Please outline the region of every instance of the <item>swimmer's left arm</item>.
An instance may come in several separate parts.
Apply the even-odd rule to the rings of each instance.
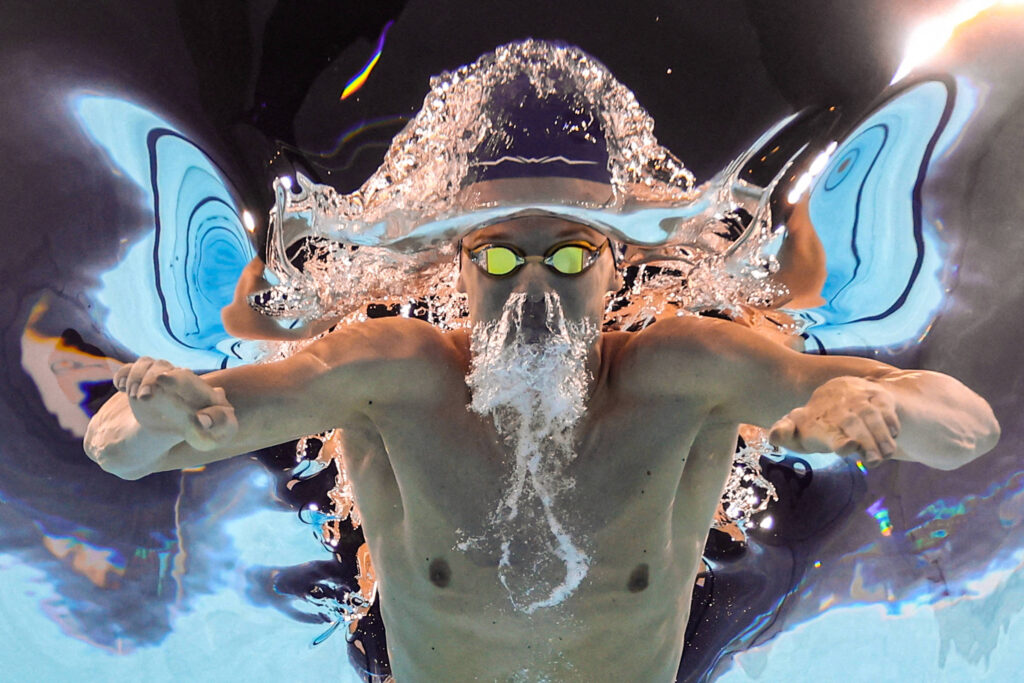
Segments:
[[[791,411],[771,427],[770,440],[775,444],[799,452],[831,451],[844,455],[856,454],[871,468],[890,458],[920,462],[936,469],[951,470],[970,462],[993,448],[1001,435],[999,425],[987,402],[957,380],[941,373],[926,371],[908,371],[889,368],[863,377],[848,370],[841,376],[829,378],[815,388],[806,404]],[[841,371],[845,357],[807,356],[812,362],[811,374]]]
[[[714,387],[712,400],[718,418],[771,428],[770,439],[776,444],[798,452],[830,452],[859,456],[867,465],[876,465],[889,458],[915,461],[943,470],[958,468],[992,449],[999,439],[1000,427],[988,403],[956,379],[938,372],[902,370],[865,358],[801,354],[771,342],[741,325],[724,321],[704,320],[696,322],[704,354],[710,357],[705,384]]]
[[[312,338],[329,329],[337,323],[337,319],[309,322],[290,328],[283,327],[274,319],[257,312],[249,304],[249,296],[255,292],[268,289],[272,285],[264,278],[265,264],[259,257],[255,257],[244,268],[236,285],[233,301],[221,310],[221,320],[226,331],[233,336],[243,339],[274,340],[292,341]]]
[[[888,458],[915,461],[942,470],[953,470],[991,450],[999,440],[1000,427],[988,403],[958,380],[936,371],[903,370],[869,359],[844,356],[805,355],[767,342],[739,325],[732,325],[727,333],[737,337],[731,343],[747,347],[750,375],[738,388],[737,403],[750,405],[754,424],[771,428],[770,441],[797,452],[835,452],[841,455],[857,455],[867,466],[876,466]],[[751,399],[755,385],[764,396]],[[776,420],[779,412],[787,413]]]

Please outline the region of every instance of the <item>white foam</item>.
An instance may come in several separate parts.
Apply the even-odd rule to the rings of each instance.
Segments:
[[[499,576],[514,606],[527,613],[560,604],[577,590],[589,570],[589,557],[582,547],[586,541],[573,534],[567,506],[559,505],[574,483],[565,468],[575,457],[574,428],[584,414],[591,381],[586,361],[599,332],[592,321],[566,321],[557,293],[545,293],[546,332],[524,331],[523,319],[527,296],[516,292],[506,303],[499,321],[474,327],[472,338],[472,367],[466,381],[471,390],[470,410],[491,418],[511,457],[504,496],[497,502],[485,534],[500,542]],[[557,583],[539,576],[541,566],[550,566],[552,559],[564,566],[564,577]],[[514,542],[525,540],[531,545],[527,558],[512,558]],[[467,548],[482,542],[483,538],[466,539],[459,547]]]

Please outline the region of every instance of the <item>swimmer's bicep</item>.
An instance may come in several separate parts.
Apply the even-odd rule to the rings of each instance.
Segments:
[[[215,372],[203,377],[212,386],[222,388],[238,422],[239,446],[250,450],[342,426],[356,417],[353,413],[373,375],[373,365],[367,362],[339,363],[330,367],[314,354],[302,351],[284,360]]]
[[[428,346],[415,338],[423,330],[420,326],[398,321],[353,325],[327,335],[294,355],[281,361],[216,372],[203,377],[211,384],[223,388],[229,402],[235,407],[240,438],[253,438],[244,445],[258,448],[336,428],[344,428],[361,419],[369,409],[382,407],[429,387],[431,357],[419,347]],[[422,323],[432,333],[434,328]]]
[[[431,324],[416,319],[396,318],[383,318],[343,327],[308,347],[305,353],[323,368],[317,377],[317,388],[322,399],[350,411],[355,418],[372,407],[375,411],[392,404],[428,399],[436,392],[451,368],[451,355],[440,331]]]
[[[717,373],[721,378],[720,412],[739,422],[765,427],[769,427],[794,409],[806,404],[815,390],[829,380],[843,375],[868,378],[879,377],[895,369],[891,366],[869,359],[846,356],[822,356],[802,353],[776,343],[742,326],[723,322],[716,340]]]

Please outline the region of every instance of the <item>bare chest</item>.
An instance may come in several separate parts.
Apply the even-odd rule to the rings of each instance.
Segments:
[[[490,418],[476,415],[458,400],[436,406],[389,411],[368,428],[346,440],[346,456],[379,577],[393,646],[409,648],[397,658],[419,662],[437,652],[438,643],[422,640],[443,624],[444,631],[465,629],[463,641],[480,637],[476,624],[500,623],[507,638],[494,652],[528,644],[536,656],[545,643],[529,641],[531,634],[547,634],[562,647],[587,653],[573,660],[597,662],[595,642],[606,636],[597,625],[627,620],[644,630],[666,635],[651,642],[659,648],[680,643],[699,538],[678,543],[679,528],[672,513],[690,450],[706,414],[697,401],[605,401],[593,407],[561,448],[552,435],[524,448],[499,432]],[[547,613],[589,624],[576,643],[563,642],[565,629],[545,630],[553,621]],[[653,659],[646,655],[630,666],[646,666]],[[550,652],[552,661],[564,659],[564,650]],[[462,660],[456,653],[445,667]]]
[[[486,521],[504,502],[511,505],[517,496],[523,506],[548,504],[593,534],[633,511],[649,507],[663,509],[676,493],[688,452],[706,414],[696,402],[677,401],[611,402],[588,412],[571,433],[552,433],[538,426],[521,425],[513,430],[498,431],[491,417],[476,415],[456,401],[437,409],[392,411],[377,423],[380,442],[353,457],[386,457],[390,469],[368,468],[375,476],[393,477],[407,515],[414,511],[453,529],[469,529]]]

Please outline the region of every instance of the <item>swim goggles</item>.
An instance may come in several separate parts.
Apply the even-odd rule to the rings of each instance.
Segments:
[[[542,255],[527,255],[519,248],[513,245],[490,243],[486,243],[470,249],[462,247],[469,259],[488,275],[499,278],[513,275],[527,263],[534,262],[542,263],[553,271],[561,275],[570,276],[582,274],[596,262],[601,254],[609,245],[608,239],[598,247],[582,239],[555,244]]]

